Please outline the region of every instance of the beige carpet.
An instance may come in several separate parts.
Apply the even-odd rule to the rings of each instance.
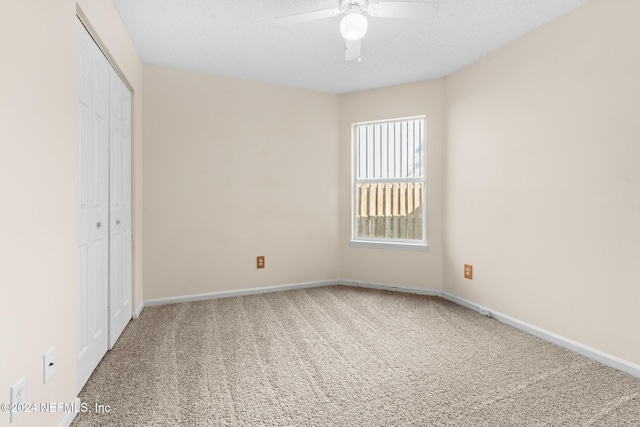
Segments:
[[[145,308],[140,318],[131,322],[113,350],[106,355],[79,397],[92,408],[97,404],[110,406],[110,413],[79,413],[73,426],[608,426],[640,426],[640,379],[604,366],[439,298],[335,286]]]

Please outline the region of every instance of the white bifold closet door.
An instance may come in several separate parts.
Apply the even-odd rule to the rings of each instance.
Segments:
[[[131,96],[129,91],[115,71],[110,66],[110,156],[110,254],[109,337],[109,349],[113,348],[116,341],[132,317],[132,261],[131,206]]]
[[[78,185],[77,197],[78,227],[78,354],[78,372],[77,391],[80,391],[108,349],[112,348],[125,326],[131,318],[131,289],[132,285],[131,238],[131,97],[130,93],[82,24],[78,20],[77,105],[77,163]]]

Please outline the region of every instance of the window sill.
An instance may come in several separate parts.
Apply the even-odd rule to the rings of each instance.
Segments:
[[[428,243],[418,243],[396,242],[385,241],[365,240],[352,240],[349,242],[349,246],[356,247],[360,247],[382,249],[402,250],[417,251],[428,251],[429,247]]]

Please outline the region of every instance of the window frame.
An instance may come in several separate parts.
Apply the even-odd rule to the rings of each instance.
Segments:
[[[429,249],[427,238],[426,195],[427,174],[426,137],[427,120],[425,115],[411,116],[353,123],[351,125],[351,227],[350,246],[361,247],[425,251]],[[357,237],[358,223],[358,185],[364,183],[404,183],[417,182],[422,183],[422,239],[404,239],[380,237]],[[421,138],[422,152],[422,178],[394,178],[358,179],[358,140],[357,129],[361,126],[380,124],[388,124],[409,121],[412,120],[422,120]]]

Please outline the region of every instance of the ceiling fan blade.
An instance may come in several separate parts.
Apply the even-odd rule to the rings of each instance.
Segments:
[[[335,8],[302,13],[293,15],[275,18],[275,23],[279,25],[291,25],[321,19],[337,16],[342,10]]]
[[[349,61],[355,60],[360,58],[361,48],[361,39],[357,40],[346,40],[345,59]]]
[[[368,13],[374,17],[396,18],[415,19],[433,19],[437,14],[439,7],[439,3],[435,1],[399,1],[395,2],[387,1],[380,1],[382,2],[369,4]]]

